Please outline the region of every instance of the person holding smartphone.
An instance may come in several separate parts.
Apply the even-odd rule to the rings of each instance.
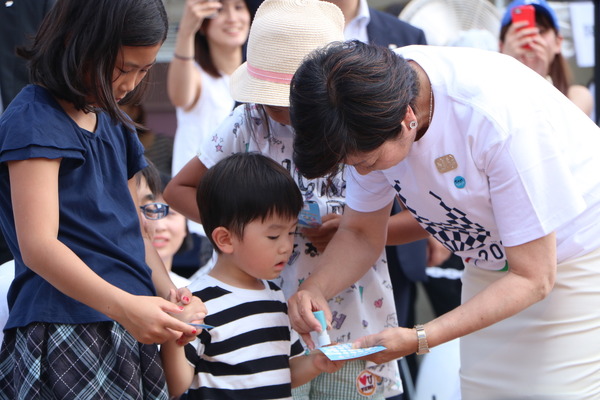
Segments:
[[[572,101],[589,116],[592,114],[594,102],[593,97],[589,89],[582,85],[574,84],[570,68],[561,51],[563,39],[559,29],[559,23],[556,13],[545,0],[515,0],[507,7],[501,22],[499,48],[501,53],[512,56],[544,77]],[[533,8],[533,13],[527,12]]]

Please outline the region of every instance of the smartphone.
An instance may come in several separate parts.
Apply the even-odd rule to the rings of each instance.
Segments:
[[[520,29],[536,27],[535,10],[534,5],[524,5],[515,7],[511,11],[512,23],[523,21],[527,21],[529,23]],[[522,47],[530,50],[530,45],[526,44]]]
[[[535,9],[533,5],[523,5],[521,6],[514,7],[511,11],[512,22],[528,21],[528,25],[523,28],[535,27],[536,25],[535,13]]]

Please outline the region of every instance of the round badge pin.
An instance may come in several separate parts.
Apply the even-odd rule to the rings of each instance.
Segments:
[[[459,189],[461,189],[465,187],[466,185],[466,181],[464,177],[460,176],[456,176],[454,179],[454,185]]]
[[[368,370],[364,370],[356,377],[356,387],[357,391],[360,395],[368,397],[376,393],[378,383],[382,379]]]

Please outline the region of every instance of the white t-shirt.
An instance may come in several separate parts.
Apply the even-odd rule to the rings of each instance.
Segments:
[[[287,169],[295,180],[305,201],[312,201],[318,204],[321,215],[332,213],[341,213],[345,205],[346,184],[344,175],[340,173],[332,180],[332,185],[328,188],[326,179],[307,180],[299,174],[292,158],[293,140],[294,133],[291,127],[277,123],[269,119],[268,130],[255,105],[250,105],[252,111],[251,118],[255,135],[251,133],[252,128],[247,125],[244,105],[237,107],[234,111],[212,135],[204,140],[199,153],[199,159],[208,168],[229,155],[234,153],[254,151],[269,156]],[[384,328],[398,326],[392,289],[384,251],[373,267],[355,284],[338,294],[328,303],[333,315],[332,328],[329,333],[332,342],[349,342],[363,336],[379,332]],[[315,247],[300,235],[296,235],[293,253],[280,278],[275,281],[282,289],[286,299],[296,292],[299,286],[312,272],[318,261],[319,255]],[[386,378],[384,385],[388,396],[398,393],[401,386],[397,363],[393,361],[379,366],[371,363],[367,364],[373,373]]]
[[[520,245],[556,231],[558,263],[600,247],[600,156],[600,129],[587,116],[543,78],[511,57],[497,53],[475,49],[426,46],[410,46],[395,50],[406,58],[416,61],[427,73],[432,83],[435,104],[432,123],[425,135],[413,145],[406,159],[390,169],[361,176],[349,166],[347,204],[355,210],[366,212],[381,209],[397,194],[424,228],[469,263],[485,269],[498,270],[506,267],[504,246]],[[448,170],[452,157],[458,166]]]
[[[203,71],[198,64],[195,64],[200,72],[202,81],[202,88],[200,97],[194,107],[187,111],[179,107],[176,108],[177,128],[173,143],[172,176],[176,174],[194,157],[203,137],[210,135],[231,112],[234,108],[235,102],[231,96],[229,88],[230,76],[226,75],[216,78]],[[205,236],[201,225],[189,220],[188,227],[191,232]]]
[[[181,276],[171,271],[168,272],[169,276],[174,285],[178,288],[180,288],[188,286],[191,282],[191,280]]]

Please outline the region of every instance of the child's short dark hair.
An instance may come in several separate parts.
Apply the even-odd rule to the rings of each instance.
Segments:
[[[142,177],[146,180],[146,183],[153,196],[156,197],[162,194],[164,187],[162,184],[162,178],[160,172],[151,160],[145,158],[148,165],[144,168],[137,172],[134,176],[136,180],[136,184],[138,187],[140,186]]]
[[[297,185],[288,171],[272,159],[258,153],[236,153],[220,161],[206,172],[199,185],[197,192],[197,201],[203,226],[216,251],[220,251],[212,239],[212,233],[216,228],[221,226],[226,228],[239,237],[243,236],[244,229],[247,224],[258,219],[263,220],[273,215],[284,217],[297,218],[303,206],[303,198]]]
[[[131,128],[132,124],[119,109],[112,90],[113,72],[121,46],[152,46],[163,43],[166,38],[168,29],[168,19],[162,0],[58,0],[46,16],[41,24],[31,48],[20,48],[17,53],[29,60],[30,76],[31,82],[44,86],[56,97],[72,103],[79,110],[94,111],[88,99],[92,98],[99,108],[106,110],[113,120],[120,122]],[[142,87],[127,95],[123,102],[137,100]]]

